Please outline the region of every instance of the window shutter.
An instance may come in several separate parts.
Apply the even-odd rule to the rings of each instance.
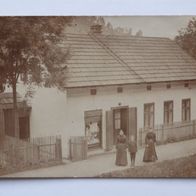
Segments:
[[[106,149],[107,151],[112,150],[113,146],[113,112],[112,110],[110,111],[106,111]]]
[[[137,141],[137,108],[135,107],[131,107],[133,108],[129,108],[129,128],[128,139],[130,142],[130,138],[132,134],[134,136],[136,141]]]

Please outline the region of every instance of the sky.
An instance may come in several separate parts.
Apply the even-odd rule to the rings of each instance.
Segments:
[[[187,26],[188,22],[194,16],[115,16],[111,17],[107,16],[109,17],[104,17],[105,21],[110,22],[113,26],[114,27],[119,27],[117,26],[128,28],[132,28],[132,34],[134,35],[138,30],[142,30],[143,32],[143,36],[158,37],[168,37],[172,39],[178,34],[178,32],[181,28],[185,28]]]

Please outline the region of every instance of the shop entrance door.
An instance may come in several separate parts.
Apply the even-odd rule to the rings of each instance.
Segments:
[[[136,141],[137,139],[137,108],[133,107],[135,108],[122,107],[124,108],[116,108],[106,112],[106,148],[107,150],[111,150],[116,143],[116,139],[119,132],[122,129],[127,138],[129,141],[132,134],[135,138]]]

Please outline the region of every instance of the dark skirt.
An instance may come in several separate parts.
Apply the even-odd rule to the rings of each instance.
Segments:
[[[116,165],[119,166],[126,166],[128,163],[127,159],[127,155],[126,144],[117,144],[116,157]]]
[[[158,160],[158,158],[156,152],[154,143],[149,143],[145,148],[145,150],[143,160],[145,162],[153,162],[157,160]]]

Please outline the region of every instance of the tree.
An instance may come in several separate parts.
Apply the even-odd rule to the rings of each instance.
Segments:
[[[180,45],[179,46],[189,53],[192,57],[196,58],[196,18],[192,18],[189,22],[186,28],[182,29],[179,32],[179,36],[178,34],[175,38],[176,42]]]
[[[12,87],[13,93],[13,105],[15,134],[16,134],[17,112],[17,83],[19,79],[19,76],[24,83],[34,83],[40,85],[55,85],[59,87],[61,86],[60,81],[61,83],[63,75],[61,70],[66,68],[61,65],[65,62],[69,51],[63,51],[59,44],[63,37],[63,33],[65,26],[72,18],[70,17],[0,17],[0,85],[8,84]]]
[[[132,29],[127,29],[123,27],[117,26],[118,27],[113,27],[111,23],[106,21],[105,22],[105,18],[101,16],[81,16],[79,17],[74,17],[73,21],[72,22],[67,29],[66,28],[67,33],[83,33],[85,34],[90,32],[91,26],[96,25],[101,25],[102,29],[102,33],[104,34],[117,35],[132,35]]]
[[[67,33],[84,33],[84,34],[89,32],[90,28],[92,25],[97,23],[97,17],[95,16],[81,16],[79,17],[74,17],[72,21],[66,30]]]

